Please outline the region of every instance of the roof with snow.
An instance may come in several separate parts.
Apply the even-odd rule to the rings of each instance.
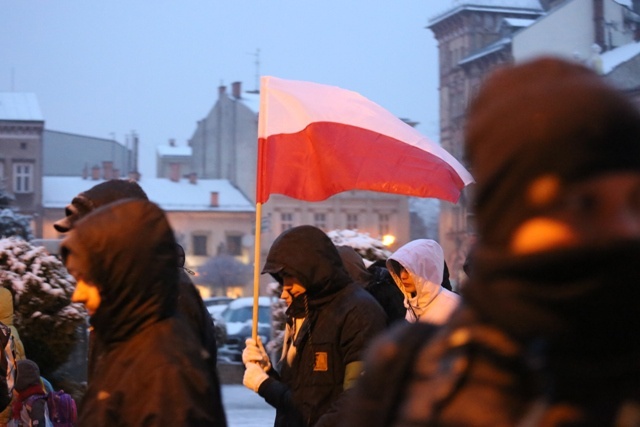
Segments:
[[[530,14],[536,16],[544,12],[539,0],[453,0],[445,11],[433,17],[429,22],[430,27],[464,10],[500,12],[517,12],[521,14]]]
[[[196,184],[192,184],[187,180],[183,179],[178,182],[174,182],[166,178],[143,178],[138,182],[151,201],[156,202],[164,211],[237,212],[255,212],[255,207],[242,193],[227,180],[217,179],[199,179]],[[48,208],[65,208],[76,195],[91,188],[105,180],[92,180],[79,177],[58,177],[48,176],[43,178],[43,207]],[[218,206],[211,206],[211,195],[214,192],[218,193]]]
[[[487,46],[481,50],[468,56],[469,57],[464,58],[458,62],[459,65],[463,65],[485,56],[501,50],[512,42],[510,37],[505,37]]]
[[[508,25],[515,28],[523,28],[529,26],[537,20],[534,19],[511,18],[504,18],[504,22]]]
[[[237,99],[245,105],[252,111],[258,115],[260,103],[260,98],[259,93],[251,92],[247,92],[243,93],[241,98]]]
[[[0,120],[23,121],[42,121],[44,120],[35,94],[31,93],[7,92],[0,92]]]
[[[186,157],[190,157],[192,154],[192,147],[184,145],[180,146],[162,145],[158,145],[156,149],[159,156]]]
[[[601,54],[604,75],[608,74],[618,66],[630,60],[640,54],[640,42],[633,43],[629,43]]]

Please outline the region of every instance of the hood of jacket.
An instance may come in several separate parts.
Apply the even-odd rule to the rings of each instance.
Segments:
[[[156,205],[148,201],[127,199],[97,209],[76,223],[75,227],[61,243],[61,253],[65,261],[74,253],[74,269],[80,272],[86,281],[96,285],[100,291],[101,302],[90,321],[98,338],[106,344],[126,340],[149,325],[169,316],[174,312],[178,293],[178,257],[174,235],[163,211]]]
[[[443,251],[438,243],[430,239],[418,239],[408,243],[400,248],[387,259],[387,267],[397,286],[403,292],[405,299],[405,306],[412,309],[419,318],[430,304],[442,290],[441,284],[443,279],[444,261]],[[415,284],[417,294],[413,297],[406,292],[398,273],[394,269],[391,260],[398,262],[410,274]]]
[[[263,273],[269,273],[280,283],[282,283],[281,273],[285,273],[297,278],[306,290],[309,301],[318,300],[329,295],[333,295],[352,281],[345,269],[337,249],[329,237],[321,230],[312,226],[304,225],[286,230],[275,240],[270,249],[265,262]]]
[[[349,246],[338,246],[336,247],[341,258],[345,269],[354,282],[365,288],[368,288],[370,283],[373,279],[373,276],[367,268],[361,255],[356,250]]]

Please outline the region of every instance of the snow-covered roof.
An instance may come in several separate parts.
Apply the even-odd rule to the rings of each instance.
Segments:
[[[505,18],[504,20],[509,26],[519,28],[523,28],[529,26],[537,20],[534,19],[511,18]]]
[[[632,9],[632,0],[613,0],[617,3],[623,6],[625,6],[629,8],[630,9]]]
[[[260,98],[258,93],[249,92],[245,92],[239,100],[245,105],[252,111],[258,115],[260,103]]]
[[[459,61],[458,64],[461,65],[471,62],[477,59],[487,55],[501,50],[507,45],[511,43],[511,38],[505,37],[475,53]]]
[[[198,179],[196,184],[192,184],[186,179],[174,182],[166,178],[143,178],[138,182],[151,201],[155,202],[166,211],[199,211],[212,212],[216,211],[235,212],[253,212],[256,208],[244,195],[227,180]],[[48,208],[65,208],[76,195],[104,181],[85,179],[81,177],[58,177],[48,176],[43,178],[43,207]],[[211,192],[218,192],[218,207],[211,207]]]
[[[184,145],[180,146],[162,145],[158,145],[156,149],[159,156],[170,156],[174,157],[185,156],[190,157],[192,154],[192,147]]]
[[[35,94],[31,93],[5,92],[0,92],[0,120],[25,121],[42,121],[44,120]]]
[[[640,54],[640,42],[633,43],[629,43],[601,54],[604,75],[608,74],[621,64],[628,61],[636,56]]]
[[[544,10],[541,5],[539,0],[452,0],[445,11],[435,16],[429,20],[429,26],[432,26],[443,20],[464,10],[482,11],[486,11],[506,13],[510,13],[517,12],[521,14],[530,14],[536,16],[540,15]]]

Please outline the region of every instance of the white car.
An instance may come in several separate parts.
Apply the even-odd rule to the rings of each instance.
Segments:
[[[227,335],[224,347],[220,349],[222,354],[233,361],[241,361],[241,353],[244,348],[246,339],[252,336],[253,314],[254,297],[243,297],[231,301],[224,311],[222,311],[221,316],[225,323]],[[274,298],[261,295],[258,299],[258,334],[265,346],[271,337],[271,305]]]

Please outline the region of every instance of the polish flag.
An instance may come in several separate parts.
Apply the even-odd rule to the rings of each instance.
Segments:
[[[356,93],[336,87],[301,81],[286,80],[267,76],[261,78],[260,102],[258,132],[258,165],[256,202],[265,203],[271,194],[278,193],[297,199],[309,201],[320,201],[338,193],[349,190],[366,190],[441,199],[456,203],[462,189],[473,181],[468,171],[448,152],[378,105]]]

